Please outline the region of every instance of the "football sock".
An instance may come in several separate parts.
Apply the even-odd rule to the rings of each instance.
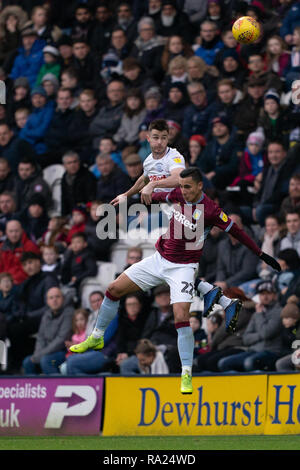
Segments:
[[[207,293],[211,290],[212,290],[214,286],[211,284],[205,281],[200,281],[197,287],[197,290],[203,295]]]
[[[188,372],[190,376],[191,374],[193,361],[194,347],[194,335],[191,327],[190,326],[189,322],[183,322],[179,323],[175,323],[175,328],[177,329],[178,337],[178,349],[182,367],[182,375]]]
[[[114,297],[106,291],[104,299],[99,310],[96,322],[92,334],[93,338],[99,338],[104,335],[106,329],[110,323],[115,317],[117,314],[120,302],[120,300]]]

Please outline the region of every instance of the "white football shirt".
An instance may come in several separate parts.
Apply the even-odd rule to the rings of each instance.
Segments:
[[[151,153],[145,160],[143,164],[144,176],[149,178],[150,181],[158,181],[166,178],[171,176],[171,171],[176,168],[182,168],[182,170],[186,168],[184,158],[177,150],[173,148],[167,147],[166,153],[162,158],[158,159],[154,159]],[[169,192],[175,188],[158,188],[158,187],[154,189],[154,192],[163,191]]]

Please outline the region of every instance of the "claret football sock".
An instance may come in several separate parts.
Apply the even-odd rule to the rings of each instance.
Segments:
[[[94,338],[98,338],[104,335],[106,329],[110,323],[116,316],[119,308],[120,301],[118,298],[114,297],[107,291],[105,294],[105,296],[100,308],[99,311],[95,326],[93,330],[92,335]]]

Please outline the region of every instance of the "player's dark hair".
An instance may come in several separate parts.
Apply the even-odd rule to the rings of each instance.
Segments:
[[[169,134],[169,128],[166,120],[164,119],[157,119],[153,121],[152,121],[149,126],[149,132],[150,132],[154,129],[160,131],[167,131]]]
[[[180,177],[183,178],[192,177],[193,181],[197,182],[198,183],[203,181],[202,173],[201,172],[199,168],[195,167],[190,167],[185,169],[180,173]]]

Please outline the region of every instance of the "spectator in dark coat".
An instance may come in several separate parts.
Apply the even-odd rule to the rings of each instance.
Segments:
[[[239,161],[237,155],[238,148],[233,135],[230,135],[231,128],[226,116],[218,116],[213,119],[212,124],[212,134],[213,138],[207,145],[202,153],[200,158],[197,163],[200,169],[211,182],[215,186],[219,189],[223,189],[232,182],[234,178],[237,174]]]
[[[289,182],[288,196],[283,200],[280,209],[280,215],[283,221],[287,211],[294,210],[298,210],[300,213],[300,174],[294,174],[291,178]]]
[[[98,159],[98,167],[101,172],[101,175],[97,182],[97,188],[96,195],[97,199],[104,203],[108,203],[112,200],[119,194],[127,191],[131,186],[131,181],[128,175],[125,174],[114,162],[109,155],[105,155]]]
[[[0,195],[0,238],[1,240],[4,236],[6,225],[8,221],[12,219],[17,217],[16,210],[17,206],[15,194],[11,191],[3,191]],[[0,162],[0,170],[1,168],[1,160]]]
[[[97,273],[97,265],[94,256],[88,248],[86,235],[81,232],[73,234],[69,249],[64,254],[64,258],[61,269],[61,282],[66,285],[67,283],[70,287],[74,287],[78,290],[82,281],[88,277],[95,277]]]
[[[294,341],[300,339],[300,312],[299,308],[297,304],[294,300],[290,300],[285,306],[282,310],[280,315],[284,328],[282,331],[282,345],[281,358],[276,361],[276,370],[280,372],[289,372],[295,370],[295,365],[292,360],[292,355],[295,351],[293,348]]]
[[[191,82],[188,86],[188,91],[191,103],[184,111],[182,132],[185,137],[189,138],[193,135],[197,134],[206,135],[209,129],[209,122],[213,116],[214,110],[214,104],[208,105],[206,93],[204,86],[199,82]]]
[[[97,80],[100,80],[99,73],[99,66],[90,51],[90,47],[88,43],[81,37],[73,40],[73,56],[71,64],[71,67],[77,71],[79,79],[79,86],[85,89],[94,89],[97,84]]]
[[[25,140],[17,136],[9,125],[3,122],[0,126],[0,156],[6,159],[13,173],[16,174],[17,170],[18,164],[21,158],[27,156],[35,159],[35,152],[31,144]],[[12,188],[6,187],[9,191]]]
[[[0,194],[1,194],[6,191],[14,191],[15,187],[15,178],[12,172],[9,164],[7,159],[0,157]],[[0,139],[1,137],[1,125],[0,127]]]
[[[18,216],[26,233],[30,240],[37,244],[41,240],[42,236],[47,230],[49,220],[46,209],[46,202],[43,196],[36,193],[31,198],[28,203],[28,207]]]
[[[135,57],[129,57],[123,60],[122,69],[123,74],[122,79],[124,83],[126,90],[133,88],[139,88],[143,94],[149,89],[157,85],[155,81],[147,74],[141,64]]]
[[[8,273],[2,272],[0,275],[0,340],[6,340],[7,328],[8,324],[16,318],[17,318],[20,313],[20,308],[19,304],[16,299],[16,295],[18,288],[13,283],[13,277]]]
[[[177,7],[176,1],[172,0],[163,0],[160,14],[158,18],[155,22],[156,33],[161,36],[165,37],[169,37],[173,35],[178,35],[184,38],[187,43],[192,43],[194,35],[194,29],[191,24],[188,15],[184,12],[179,10]]]
[[[79,156],[76,152],[70,151],[63,156],[63,163],[66,170],[62,179],[62,197],[61,201],[62,205],[62,216],[70,215],[74,207],[78,204],[82,203],[84,204],[94,199],[96,194],[96,178],[90,171],[80,164],[80,160]]]
[[[188,104],[188,99],[187,92],[186,88],[184,84],[180,82],[175,82],[170,85],[168,91],[168,97],[165,108],[164,113],[164,117],[167,119],[173,120],[181,125],[183,121],[184,116],[184,112]]]
[[[32,355],[26,357],[23,362],[23,366],[25,375],[30,374],[36,374],[40,369],[45,375],[59,373],[59,366],[65,359],[66,350],[65,341],[70,338],[72,331],[72,319],[74,310],[72,306],[64,305],[64,297],[62,291],[57,287],[52,287],[47,292],[46,299],[47,307],[43,315],[37,335],[34,351]]]
[[[237,287],[244,282],[256,278],[256,268],[258,261],[256,256],[248,249],[233,237],[229,235],[218,245],[218,255],[216,281],[215,284],[224,289],[228,287]],[[240,216],[236,214],[231,214],[230,217],[242,230],[243,226],[242,221]]]
[[[115,25],[115,20],[112,15],[112,13],[107,4],[101,3],[96,7],[95,16],[95,25],[91,34],[90,44],[92,48],[92,50],[97,52],[101,57],[108,49],[109,45],[112,31]]]
[[[118,6],[117,12],[117,16],[116,20],[118,26],[122,28],[130,44],[136,39],[138,34],[137,29],[137,23],[132,13],[131,7],[129,3],[122,1]]]
[[[33,194],[39,193],[41,195],[45,198],[47,210],[51,206],[52,202],[52,197],[50,189],[47,183],[43,178],[42,172],[40,168],[35,161],[28,157],[23,157],[20,161],[18,165],[18,173],[16,179],[16,189],[18,204],[19,209],[22,210],[27,207],[28,207],[28,203]]]

